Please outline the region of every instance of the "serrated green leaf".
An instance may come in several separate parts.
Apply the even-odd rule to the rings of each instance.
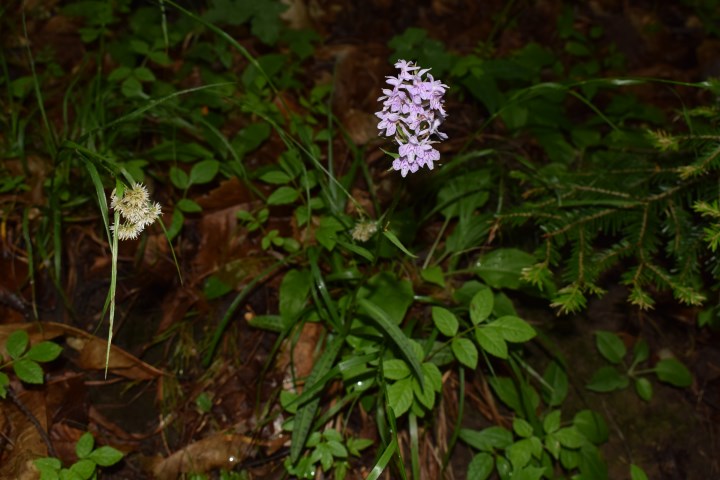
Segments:
[[[481,431],[470,429],[462,428],[459,434],[459,438],[471,447],[477,450],[491,453],[497,450],[503,450],[513,443],[513,438],[512,433],[504,428],[495,426],[486,428]]]
[[[295,202],[298,198],[300,194],[298,190],[294,188],[287,186],[282,186],[276,190],[268,197],[267,202],[268,205],[282,205],[289,204]]]
[[[504,359],[508,359],[508,350],[507,345],[501,334],[498,330],[489,328],[486,326],[482,326],[475,329],[475,336],[477,341],[482,349],[488,353],[497,357]]]
[[[601,354],[611,363],[616,364],[620,363],[626,354],[626,347],[620,338],[615,333],[604,331],[596,331],[596,345]]]
[[[513,420],[513,431],[519,436],[524,438],[528,438],[532,436],[534,432],[533,433],[533,428],[531,424],[525,420],[516,416]]]
[[[467,478],[474,480],[485,480],[490,476],[494,469],[494,459],[489,453],[482,452],[475,455],[472,459],[467,468]]]
[[[383,371],[385,378],[392,380],[399,380],[405,378],[409,376],[411,372],[409,367],[405,361],[401,359],[391,359],[383,361]]]
[[[44,380],[43,370],[39,364],[31,360],[22,358],[13,362],[13,370],[19,379],[24,382],[32,384],[42,384]]]
[[[51,362],[57,358],[62,351],[62,347],[56,343],[52,342],[41,342],[32,346],[25,356],[29,360],[33,360],[37,362]]]
[[[659,380],[668,383],[677,387],[689,387],[692,383],[692,376],[689,370],[679,361],[673,358],[661,360],[655,365],[655,372]]]
[[[451,348],[458,361],[469,368],[474,370],[477,366],[478,358],[478,352],[473,342],[465,338],[455,338],[451,343]]]
[[[518,317],[509,315],[500,318],[488,325],[488,328],[498,329],[503,339],[509,342],[517,343],[526,342],[533,338],[536,334],[535,330],[524,320]]]
[[[445,336],[452,337],[457,334],[459,323],[456,316],[450,311],[441,307],[435,306],[431,308],[433,321],[437,329]]]
[[[543,420],[543,428],[546,433],[552,433],[558,430],[560,426],[561,414],[561,410],[556,410],[548,414],[547,414]]]
[[[94,447],[95,442],[93,437],[91,433],[86,432],[79,438],[75,448],[76,454],[78,458],[82,459],[88,456],[92,451]]]
[[[22,330],[16,330],[7,337],[5,348],[12,359],[16,359],[20,358],[27,348],[29,343],[29,337],[26,331]]]
[[[413,402],[414,397],[412,387],[412,382],[410,376],[387,387],[388,402],[396,417],[399,417],[407,412],[410,408]]]
[[[488,319],[494,308],[494,296],[492,290],[488,288],[482,288],[472,298],[470,303],[469,310],[471,322],[476,325]]]

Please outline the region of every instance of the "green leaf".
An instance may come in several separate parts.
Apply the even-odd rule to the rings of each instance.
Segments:
[[[648,343],[643,339],[639,339],[633,348],[633,363],[639,363],[643,362],[649,358],[650,352]]]
[[[442,390],[442,375],[438,367],[434,363],[428,362],[424,362],[422,366],[425,382],[426,384],[431,386],[434,391],[439,392]]]
[[[203,288],[203,292],[207,300],[212,300],[221,297],[233,290],[233,287],[227,284],[221,279],[216,275],[210,275],[206,280]]]
[[[412,380],[412,386],[415,396],[423,406],[429,410],[433,409],[435,402],[435,393],[431,385],[426,382],[424,389],[414,377]]]
[[[601,354],[611,363],[616,364],[620,363],[626,354],[626,347],[620,338],[615,333],[604,331],[596,331],[596,345]]]
[[[527,438],[518,441],[507,447],[505,451],[506,456],[512,465],[514,471],[517,471],[528,464],[532,457],[533,448],[532,442]],[[512,477],[516,477],[515,473]]]
[[[70,467],[69,471],[75,474],[82,480],[87,480],[91,478],[95,472],[97,466],[95,462],[91,460],[87,459],[80,459]]]
[[[504,316],[489,324],[488,327],[499,331],[503,339],[509,342],[518,343],[528,341],[533,338],[536,334],[535,330],[525,321],[518,317],[507,315],[509,316]]]
[[[13,369],[18,378],[24,382],[32,384],[42,384],[44,380],[43,371],[39,364],[31,360],[22,358],[17,360],[13,364]]]
[[[389,230],[383,230],[383,235],[400,250],[407,255],[412,258],[417,258],[417,255],[412,254],[402,243],[396,235],[396,234]]]
[[[23,355],[28,346],[29,342],[29,337],[26,331],[22,330],[16,330],[9,335],[6,341],[5,347],[8,353],[12,359],[17,359]]]
[[[559,440],[562,446],[571,449],[576,449],[581,447],[587,440],[584,435],[579,432],[575,426],[560,429],[554,432],[554,436]]]
[[[156,79],[154,75],[151,70],[146,67],[138,67],[133,70],[134,77],[143,82],[154,82]]]
[[[300,194],[298,190],[294,188],[287,186],[281,186],[270,195],[267,200],[267,205],[283,205],[292,203],[296,201]]]
[[[504,359],[508,359],[508,350],[507,345],[500,331],[486,327],[476,327],[475,336],[477,341],[482,349],[488,353],[497,357]]]
[[[190,199],[184,198],[177,201],[176,207],[180,210],[186,213],[196,213],[202,211],[202,207],[197,203]]]
[[[458,361],[469,368],[474,370],[477,366],[478,358],[478,352],[476,347],[469,339],[463,338],[454,338],[451,344],[451,348]]]
[[[488,288],[484,288],[480,290],[472,297],[469,308],[471,322],[476,325],[484,321],[489,317],[493,310],[494,304],[494,296],[492,290]]]
[[[7,386],[9,385],[10,381],[9,377],[5,373],[0,371],[0,398],[6,398],[7,392]]]
[[[561,405],[567,395],[569,384],[567,374],[557,361],[552,361],[548,366],[543,376],[543,378],[548,385],[542,385],[542,391],[545,402],[550,406],[556,406]]]
[[[552,433],[558,430],[560,426],[561,414],[561,410],[556,410],[548,414],[547,414],[543,420],[543,428],[546,433]]]
[[[573,423],[577,430],[585,436],[591,443],[598,445],[608,441],[608,428],[602,416],[596,412],[589,410],[584,410],[577,413],[574,418]]]
[[[648,478],[644,471],[639,467],[633,464],[631,464],[630,468],[631,480],[648,480]]]
[[[407,361],[416,378],[418,378],[419,382],[423,385],[421,366],[414,352],[413,347],[408,338],[390,318],[386,312],[381,308],[368,300],[364,298],[359,298],[358,303],[375,321],[377,325],[390,339],[395,344]]]
[[[482,452],[475,455],[472,459],[467,468],[467,478],[474,480],[485,480],[490,476],[494,469],[494,459],[490,454]]]
[[[525,420],[516,416],[513,420],[513,429],[515,433],[519,436],[524,438],[528,438],[532,436],[534,432],[533,433],[533,428],[531,424]]]
[[[76,444],[76,449],[75,447],[77,457],[81,459],[86,458],[92,452],[95,442],[93,437],[91,433],[87,432],[81,436]]]
[[[286,328],[292,326],[302,312],[306,305],[312,284],[309,273],[304,270],[299,270],[293,269],[286,273],[281,283],[279,291],[279,312]]]
[[[219,169],[219,162],[215,160],[204,160],[199,162],[192,167],[189,177],[189,183],[193,185],[198,184],[204,184],[213,180]]]
[[[653,392],[652,383],[646,378],[642,377],[635,380],[635,389],[638,396],[644,400],[649,402],[652,398]]]
[[[463,428],[460,431],[459,438],[471,447],[477,450],[491,453],[497,450],[503,450],[513,443],[513,437],[511,432],[504,428],[495,426],[484,429],[481,431]]]
[[[410,377],[404,379],[394,383],[387,388],[388,402],[396,417],[399,417],[408,411],[412,405],[413,399],[412,381]]]
[[[445,336],[452,337],[456,335],[459,325],[457,318],[451,311],[441,307],[435,306],[431,308],[433,321],[437,329]]]
[[[279,185],[283,185],[289,183],[292,179],[288,174],[281,170],[271,170],[266,172],[259,177],[261,181],[271,184]]]
[[[673,358],[661,360],[655,365],[655,372],[659,380],[668,383],[677,387],[689,387],[692,383],[692,376],[689,370],[679,361]]]
[[[421,277],[427,282],[432,283],[439,286],[444,288],[446,286],[445,283],[443,271],[440,266],[434,266],[425,269],[421,271]]]
[[[627,376],[618,372],[614,367],[609,366],[605,366],[596,371],[586,388],[598,392],[609,392],[620,389],[626,388],[629,384],[629,380]]]
[[[473,271],[484,280],[486,284],[493,288],[498,289],[503,288],[518,289],[521,285],[521,273],[524,268],[529,267],[536,263],[536,259],[531,255],[523,251],[515,249],[497,249],[481,257],[474,266]]]
[[[105,467],[111,466],[119,462],[123,458],[123,453],[116,449],[112,447],[108,446],[103,446],[91,452],[88,458],[96,463],[100,466]]]
[[[393,380],[400,380],[406,378],[411,374],[410,369],[405,361],[400,359],[392,359],[383,361],[383,369],[384,377]]]
[[[170,167],[169,174],[170,179],[173,185],[177,188],[183,190],[189,188],[189,177],[185,171],[177,167],[172,166],[174,167]]]
[[[121,84],[121,91],[124,96],[130,98],[142,98],[146,96],[143,91],[141,82],[134,77],[127,77]]]
[[[111,82],[115,82],[120,81],[128,77],[132,72],[131,68],[125,66],[121,66],[112,71],[108,76],[107,80]]]

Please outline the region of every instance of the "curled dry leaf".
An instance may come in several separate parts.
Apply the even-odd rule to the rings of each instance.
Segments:
[[[29,336],[31,344],[64,336],[67,344],[70,348],[77,351],[78,355],[73,359],[79,368],[86,370],[105,370],[105,353],[107,346],[106,341],[81,330],[70,326],[53,322],[44,322],[40,324],[17,323],[0,325],[0,352],[4,356],[8,356],[4,346],[8,336],[13,332],[19,330],[26,330]],[[122,349],[113,345],[111,349],[108,371],[114,374],[133,380],[150,380],[162,375],[162,371],[146,363]]]

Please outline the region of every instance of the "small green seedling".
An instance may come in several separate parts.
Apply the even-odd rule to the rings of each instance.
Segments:
[[[108,467],[116,464],[122,459],[123,453],[114,448],[109,446],[104,446],[95,448],[95,442],[91,433],[87,432],[81,436],[76,445],[76,454],[79,460],[68,468],[63,468],[60,460],[53,457],[47,457],[36,459],[33,463],[40,473],[40,480],[85,480],[98,478],[98,467]]]
[[[62,350],[60,346],[53,342],[45,341],[37,343],[29,348],[29,334],[23,330],[17,330],[9,335],[5,344],[5,348],[10,358],[8,362],[4,360],[0,365],[1,370],[12,365],[15,375],[23,382],[31,384],[42,384],[44,380],[42,368],[40,364],[53,361],[58,357]],[[7,390],[10,380],[7,374],[0,371],[0,397],[6,398]]]

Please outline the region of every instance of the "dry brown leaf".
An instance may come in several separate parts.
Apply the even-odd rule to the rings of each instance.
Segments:
[[[242,459],[238,456],[247,450],[247,446],[253,443],[252,438],[239,434],[217,433],[189,445],[162,460],[153,467],[152,472],[155,479],[160,480],[178,479],[181,473],[202,473],[221,468],[230,470]]]
[[[8,400],[4,400],[1,405],[7,421],[10,426],[10,433],[8,437],[8,446],[4,452],[0,452],[0,480],[35,480],[39,478],[39,474],[32,464],[34,459],[48,456],[47,447],[35,426],[30,422],[28,418],[15,404]],[[18,394],[18,399],[35,417],[43,429],[47,430],[47,420],[44,391],[25,391]]]
[[[26,330],[32,343],[64,336],[68,346],[79,353],[74,359],[78,367],[87,370],[104,370],[107,345],[107,341],[94,336],[77,328],[53,322],[45,322],[41,323],[17,323],[0,325],[0,351],[5,357],[7,353],[4,346],[7,338],[11,333],[17,330]],[[122,349],[113,345],[110,350],[110,357],[108,367],[109,372],[133,380],[150,380],[162,375],[162,371],[146,363]]]

